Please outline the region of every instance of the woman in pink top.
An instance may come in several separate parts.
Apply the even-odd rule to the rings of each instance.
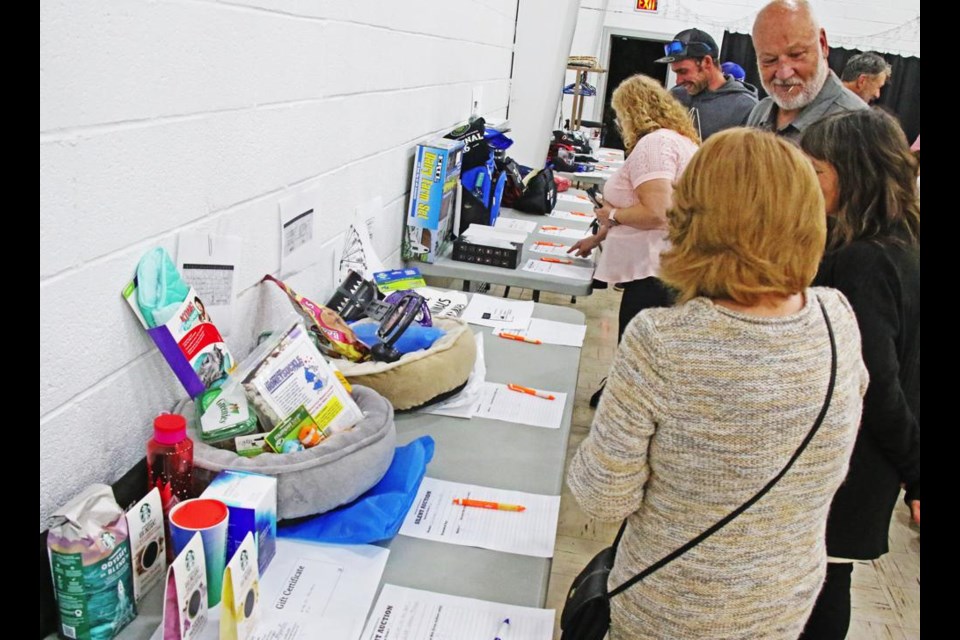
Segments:
[[[603,249],[598,260],[595,278],[613,284],[623,284],[623,292],[619,313],[619,333],[620,337],[633,317],[643,309],[671,305],[671,295],[658,278],[660,254],[668,248],[666,214],[671,204],[673,186],[696,151],[699,139],[687,110],[654,79],[638,74],[625,79],[613,93],[612,104],[628,157],[624,164],[604,185],[604,205],[594,211],[601,225],[599,233],[578,242],[570,249],[580,256],[587,256],[602,243]],[[599,390],[591,400],[591,406],[596,406],[600,396]]]

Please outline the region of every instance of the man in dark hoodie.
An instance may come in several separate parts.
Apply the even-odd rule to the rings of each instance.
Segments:
[[[677,86],[671,89],[671,93],[680,103],[689,108],[703,140],[718,131],[744,124],[749,114],[758,101],[756,88],[724,74],[719,63],[719,49],[714,39],[707,33],[698,29],[688,29],[677,34],[673,40],[665,45],[665,56],[655,61],[659,63],[669,63],[677,78]]]

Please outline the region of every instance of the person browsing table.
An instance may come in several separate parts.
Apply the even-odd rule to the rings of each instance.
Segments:
[[[599,232],[574,244],[569,251],[585,257],[603,243],[594,278],[604,282],[624,285],[619,312],[619,338],[632,318],[643,309],[671,305],[671,295],[658,278],[660,254],[668,248],[666,214],[671,202],[673,186],[696,151],[699,139],[687,110],[655,80],[641,73],[625,79],[612,94],[612,105],[626,148],[627,157],[624,163],[604,185],[603,206],[595,210],[600,226]],[[591,406],[596,406],[603,388],[591,400]]]

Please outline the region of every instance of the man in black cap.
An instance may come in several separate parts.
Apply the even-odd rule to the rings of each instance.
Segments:
[[[669,63],[677,78],[677,86],[671,89],[671,94],[685,106],[689,108],[703,140],[719,130],[743,125],[747,117],[758,101],[756,89],[723,73],[718,59],[719,49],[713,38],[707,33],[698,29],[688,29],[677,34],[673,40],[665,45],[665,56],[655,61],[659,63]]]

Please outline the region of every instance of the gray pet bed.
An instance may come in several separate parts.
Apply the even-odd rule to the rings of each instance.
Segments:
[[[353,395],[365,418],[352,429],[336,434],[312,448],[298,452],[284,454],[264,453],[252,458],[242,457],[231,451],[216,448],[202,442],[190,424],[190,436],[194,443],[194,458],[195,478],[204,486],[221,470],[228,469],[254,472],[274,476],[278,479],[278,519],[290,519],[325,512],[355,499],[381,479],[391,464],[394,454],[396,437],[393,406],[374,390],[354,384]]]

